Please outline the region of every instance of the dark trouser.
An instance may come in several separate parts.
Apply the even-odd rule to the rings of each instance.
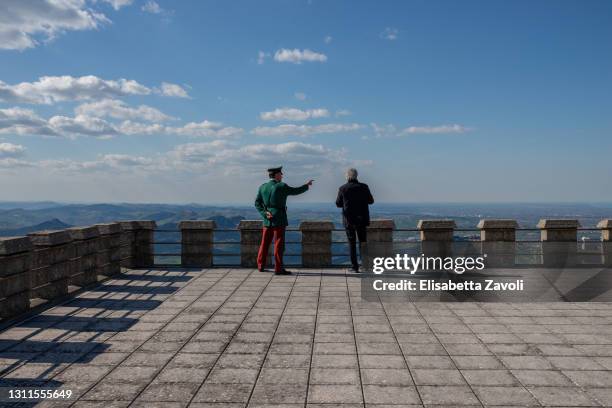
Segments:
[[[274,247],[275,268],[275,272],[280,272],[283,268],[283,257],[285,242],[285,227],[263,227],[262,239],[259,250],[257,260],[258,268],[261,269],[265,268],[269,246],[273,238],[275,242]]]
[[[349,244],[351,263],[354,268],[358,270],[359,264],[357,260],[356,241],[358,237],[360,245],[367,242],[367,234],[365,226],[356,226],[358,227],[350,226],[346,226],[345,228]],[[361,257],[364,255],[360,253]]]

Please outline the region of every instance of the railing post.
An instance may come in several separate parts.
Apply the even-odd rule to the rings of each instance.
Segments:
[[[360,245],[360,252],[362,259],[362,269],[367,272],[372,272],[373,260],[374,257],[388,257],[393,256],[394,252],[393,237],[393,232],[395,228],[395,222],[391,219],[379,219],[375,220],[371,220],[370,224],[367,228],[367,241],[364,245]]]
[[[122,247],[129,246],[130,250],[128,257],[129,261],[125,261],[121,264],[129,268],[137,268],[150,267],[154,265],[154,250],[153,246],[154,240],[154,231],[156,227],[155,221],[125,221],[120,223],[121,226],[127,233],[122,236],[121,243]],[[122,259],[127,257],[122,256]]]
[[[262,235],[263,221],[255,220],[241,220],[239,223],[238,228],[240,232],[240,253],[241,261],[240,265],[243,267],[257,267],[257,256]],[[268,266],[271,265],[271,257],[268,256]]]
[[[67,229],[72,239],[74,248],[73,253],[74,257],[71,261],[71,268],[69,276],[69,285],[84,287],[97,281],[96,264],[97,266],[97,255],[99,242],[99,230],[94,226],[89,227],[77,227]]]
[[[602,263],[606,266],[612,266],[612,219],[603,219],[597,224],[597,228],[601,229],[602,253]]]
[[[190,221],[180,221],[179,228],[181,232],[181,265],[184,267],[196,267],[207,268],[213,266],[213,251],[214,231],[216,224],[214,220],[210,220]]]
[[[33,306],[44,303],[42,299],[49,300],[68,294],[69,290],[68,284],[70,269],[70,260],[74,258],[74,248],[69,231],[62,230],[60,231],[41,231],[28,234],[34,248],[30,272],[31,274],[31,297]]]
[[[302,252],[302,265],[305,267],[328,267],[332,265],[332,253],[331,249],[332,233],[334,226],[331,221],[302,221],[299,226],[302,236],[301,242]]]
[[[121,223],[116,223],[96,224],[95,226],[99,233],[99,238],[97,246],[98,254],[96,264],[97,275],[100,275],[100,279],[121,273],[121,260],[122,256],[121,251],[122,228]]]
[[[577,229],[580,225],[578,220],[554,219],[541,219],[537,225],[541,232],[542,264],[548,267],[555,267],[572,266],[576,264],[577,246]]]
[[[0,238],[0,318],[3,319],[12,317],[28,311],[30,307],[30,267],[32,252],[32,244],[29,238],[25,237],[10,237],[6,238]]]
[[[479,221],[477,226],[480,230],[480,234],[481,246],[480,251],[482,255],[487,255],[486,265],[494,267],[509,267],[515,265],[516,247],[516,229],[518,226],[517,220],[503,219],[484,219]]]
[[[442,257],[451,256],[452,252],[452,244],[454,232],[456,225],[454,220],[419,220],[417,226],[420,234],[422,253],[426,256],[437,256]]]

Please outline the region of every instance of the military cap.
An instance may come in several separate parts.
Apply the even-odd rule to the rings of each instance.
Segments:
[[[268,168],[268,170],[267,170],[270,175],[273,175],[277,173],[282,173],[282,166],[278,167],[272,168]]]

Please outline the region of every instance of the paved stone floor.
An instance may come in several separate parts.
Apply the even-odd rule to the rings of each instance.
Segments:
[[[612,406],[612,303],[408,303],[366,302],[360,298],[360,279],[338,270],[302,270],[299,275],[279,276],[246,269],[215,269],[207,270],[135,270],[0,332],[0,387],[31,387],[71,389],[76,397],[68,402],[45,402],[37,406],[112,407],[201,407],[220,408],[277,406],[290,407],[333,408],[414,406]]]

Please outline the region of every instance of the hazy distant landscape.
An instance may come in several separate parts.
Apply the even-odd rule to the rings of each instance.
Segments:
[[[14,236],[45,229],[56,229],[122,220],[155,220],[159,228],[174,229],[181,220],[214,219],[220,229],[234,229],[242,219],[259,219],[259,215],[251,205],[211,206],[196,204],[176,205],[166,204],[70,204],[51,202],[0,202],[0,236]],[[516,219],[522,228],[534,228],[540,218],[578,218],[584,228],[594,227],[600,219],[612,217],[612,204],[554,204],[548,203],[536,204],[532,203],[484,204],[376,204],[371,207],[372,218],[389,218],[394,219],[398,228],[415,228],[419,219],[430,218],[451,218],[456,221],[458,228],[474,228],[480,218],[505,218]],[[301,220],[332,220],[337,226],[341,225],[340,211],[331,203],[320,204],[290,204],[289,211],[290,226],[297,226]]]

